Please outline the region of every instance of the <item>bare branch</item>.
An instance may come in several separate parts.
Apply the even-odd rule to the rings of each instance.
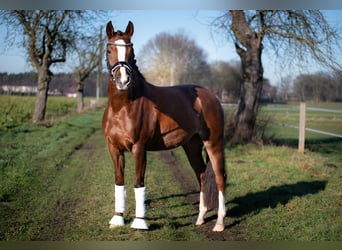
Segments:
[[[282,62],[290,61],[293,66],[293,59],[297,57],[301,61],[307,57],[308,62],[311,58],[326,67],[336,69],[340,68],[341,66],[334,56],[334,48],[341,48],[340,42],[340,37],[338,33],[327,21],[321,11],[315,10],[265,10],[259,11],[230,11],[214,20],[213,26],[225,31],[234,42],[245,47],[246,43],[245,35],[237,33],[231,26],[233,19],[240,15],[244,15],[247,22],[239,25],[248,25],[245,30],[249,33],[252,31],[260,35],[263,42],[264,47],[269,50],[270,48],[278,54]]]

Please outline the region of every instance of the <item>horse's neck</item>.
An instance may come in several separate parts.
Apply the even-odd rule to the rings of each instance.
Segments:
[[[133,82],[131,88],[127,91],[121,91],[116,88],[115,83],[114,83],[112,78],[109,79],[108,86],[108,101],[111,105],[113,109],[114,110],[118,110],[122,108],[120,107],[126,106],[132,104],[133,101],[139,98],[144,95],[145,95],[146,90],[145,92],[146,87],[148,84],[143,77],[139,76],[141,75],[137,73],[135,74],[134,75]]]
[[[113,109],[119,109],[124,106],[130,103],[130,100],[128,91],[121,91],[116,88],[115,84],[111,78],[110,78],[108,82],[108,104],[110,104]]]

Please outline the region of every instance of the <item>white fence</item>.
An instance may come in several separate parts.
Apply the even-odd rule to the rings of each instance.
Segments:
[[[298,129],[299,129],[298,151],[302,153],[304,152],[305,144],[305,131],[326,135],[334,137],[341,138],[342,140],[342,135],[325,131],[309,128],[306,127],[306,112],[307,110],[312,111],[327,112],[332,113],[337,113],[342,114],[342,110],[326,109],[320,108],[306,107],[306,103],[301,103],[299,109],[300,113],[299,126],[291,125],[283,123],[277,122],[272,122],[272,124],[278,125],[291,128]],[[289,109],[298,110],[298,106],[286,106],[286,109]],[[285,109],[285,106],[284,108],[281,109]]]
[[[270,123],[276,125],[291,128],[299,130],[298,149],[299,152],[304,152],[305,144],[305,131],[316,133],[333,137],[340,138],[342,139],[342,135],[325,131],[309,128],[306,127],[306,111],[313,111],[324,112],[342,114],[342,110],[328,109],[318,108],[308,107],[307,108],[305,103],[301,103],[300,106],[289,105],[285,105],[279,106],[276,105],[273,107],[270,105],[267,107],[272,110],[289,110],[300,111],[300,117],[298,126],[274,121]],[[222,106],[236,106],[236,104],[222,104]],[[341,123],[341,127],[342,129],[342,125]]]
[[[329,132],[313,129],[309,128],[305,128],[305,131],[307,131],[316,133],[330,136],[340,138],[342,139],[342,135],[337,134]],[[283,123],[277,122],[272,122],[272,124],[273,124],[281,126],[290,128],[299,129],[299,126],[291,125]],[[342,125],[341,126],[342,128]]]

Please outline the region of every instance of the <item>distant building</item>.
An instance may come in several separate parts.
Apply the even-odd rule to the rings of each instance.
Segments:
[[[20,85],[22,86],[10,85],[4,85],[0,86],[0,93],[10,95],[35,95],[37,92],[37,87],[35,86],[26,86]],[[60,96],[63,94],[57,89],[52,89],[48,91],[48,95],[53,96]]]
[[[37,93],[37,87],[33,86],[24,86],[6,85],[2,85],[1,87],[0,85],[1,91],[2,93],[9,94],[9,95],[14,94],[28,95],[32,95]]]

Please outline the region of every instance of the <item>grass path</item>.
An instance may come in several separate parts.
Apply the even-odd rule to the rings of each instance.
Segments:
[[[146,184],[148,191],[146,204],[147,208],[147,217],[150,228],[150,231],[140,231],[131,229],[130,225],[134,217],[135,212],[135,208],[133,188],[133,164],[132,159],[127,153],[126,158],[126,180],[127,196],[125,220],[126,224],[124,227],[112,230],[108,228],[108,222],[114,212],[113,181],[113,172],[112,165],[102,133],[95,132],[87,141],[68,161],[69,165],[81,172],[74,175],[73,182],[75,189],[62,196],[63,200],[56,209],[59,219],[55,220],[68,224],[63,225],[63,234],[61,238],[67,240],[181,240],[200,240],[206,238],[196,231],[191,223],[193,217],[195,212],[191,204],[187,204],[179,188],[172,178],[166,166],[156,157],[150,154],[148,162],[149,167],[146,174]]]
[[[186,202],[185,198],[178,184],[172,176],[169,167],[164,164],[155,153],[148,153],[148,168],[146,174],[147,196],[147,215],[150,231],[131,230],[130,226],[135,214],[135,207],[133,187],[134,170],[131,155],[126,154],[126,176],[127,196],[125,220],[127,225],[119,229],[109,230],[109,221],[114,212],[114,176],[112,163],[100,125],[102,110],[81,115],[69,117],[62,121],[55,124],[35,126],[18,127],[14,130],[4,132],[0,142],[6,149],[1,155],[2,165],[0,203],[0,239],[5,240],[202,240],[206,238],[191,224],[197,210],[191,204]],[[32,158],[29,162],[25,162],[28,158]]]
[[[226,198],[227,206],[226,230],[222,233],[216,234],[209,233],[217,216],[215,211],[210,212],[206,218],[207,223],[200,227],[195,227],[192,222],[197,213],[197,208],[195,186],[191,170],[181,149],[173,151],[171,160],[167,161],[158,153],[148,153],[146,178],[147,196],[147,217],[150,228],[149,232],[130,229],[135,212],[133,185],[134,171],[132,157],[127,153],[126,162],[127,210],[125,216],[126,226],[110,231],[107,224],[114,212],[114,176],[112,164],[100,126],[102,110],[96,110],[82,115],[70,116],[56,123],[36,125],[25,124],[6,131],[0,131],[0,145],[3,150],[0,153],[0,240],[209,240],[342,240],[342,192],[341,179],[342,175],[341,154],[308,151],[303,155],[297,153],[296,149],[283,146],[262,146],[248,145],[226,148],[228,182]],[[177,181],[173,174],[178,171],[181,166],[184,175],[189,175],[181,186]],[[193,200],[188,198],[194,196]]]

